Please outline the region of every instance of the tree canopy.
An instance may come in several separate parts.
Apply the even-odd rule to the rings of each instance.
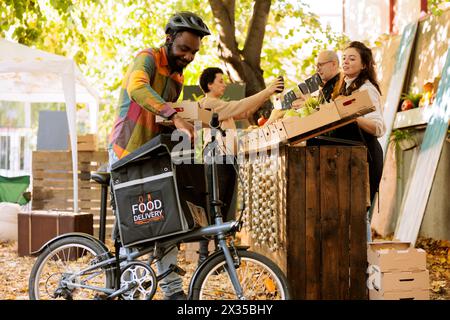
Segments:
[[[0,36],[53,53],[73,57],[85,75],[100,93],[104,100],[101,111],[100,129],[107,131],[111,128],[115,106],[123,73],[137,51],[147,47],[160,46],[164,41],[164,26],[171,14],[177,11],[186,10],[198,13],[210,27],[213,36],[205,37],[201,49],[193,63],[185,71],[185,84],[197,84],[200,71],[209,66],[218,66],[224,68],[230,76],[230,81],[245,81],[249,84],[247,94],[252,94],[264,88],[266,82],[281,74],[285,76],[288,86],[299,82],[314,72],[314,60],[319,50],[327,47],[339,48],[347,39],[333,32],[330,28],[321,26],[317,16],[309,12],[307,6],[300,1],[284,0],[257,0],[195,0],[191,1],[171,0],[160,1],[132,0],[5,0],[0,3]],[[229,60],[223,52],[233,49],[234,60],[250,67],[239,70],[239,65]]]

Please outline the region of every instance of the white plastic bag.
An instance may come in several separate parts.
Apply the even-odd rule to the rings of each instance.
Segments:
[[[0,202],[0,240],[18,240],[18,228],[17,224],[18,214],[20,211],[20,206],[19,204],[4,202]]]

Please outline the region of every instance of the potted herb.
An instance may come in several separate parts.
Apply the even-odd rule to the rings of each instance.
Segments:
[[[400,149],[404,151],[409,150],[417,146],[417,142],[413,135],[413,131],[406,129],[400,130],[402,129],[398,129],[393,131],[392,131],[390,139],[391,143],[394,143],[395,147]]]

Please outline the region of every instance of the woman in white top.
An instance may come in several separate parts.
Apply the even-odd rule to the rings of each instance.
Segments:
[[[381,101],[381,93],[376,76],[374,59],[371,50],[362,43],[357,41],[352,41],[345,50],[342,57],[343,64],[342,67],[344,74],[344,83],[340,90],[341,95],[347,96],[356,91],[363,90],[367,90],[376,110],[361,117],[357,118],[356,122],[337,129],[333,134],[334,137],[362,142],[368,148],[368,153],[370,192],[370,200],[372,201],[378,189],[378,186],[381,179],[383,164],[383,154],[381,146],[377,139],[385,133],[385,126],[382,114]]]
[[[276,92],[281,92],[284,87],[284,79],[278,78],[264,89],[261,91],[251,96],[239,100],[225,101],[220,99],[224,93],[226,85],[223,79],[223,71],[219,68],[211,67],[205,69],[200,76],[200,86],[205,94],[205,97],[199,101],[201,107],[208,109],[218,113],[222,129],[236,129],[235,120],[248,118],[255,112]]]

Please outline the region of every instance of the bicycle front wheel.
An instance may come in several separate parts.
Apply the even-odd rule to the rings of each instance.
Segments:
[[[81,237],[72,236],[58,240],[48,246],[38,257],[31,271],[29,282],[29,295],[31,300],[47,300],[51,299],[82,300],[92,299],[96,297],[96,294],[101,294],[103,289],[109,289],[113,288],[114,280],[113,268],[109,267],[98,268],[88,271],[82,271],[108,258],[109,254],[103,247],[91,240]]]
[[[237,253],[240,259],[240,264],[236,269],[241,286],[243,290],[245,299],[250,300],[288,300],[290,297],[286,278],[280,268],[268,258],[257,253],[240,249]],[[238,299],[227,270],[227,266],[224,255],[218,255],[206,264],[195,279],[192,288],[192,299],[197,300],[234,300]]]

